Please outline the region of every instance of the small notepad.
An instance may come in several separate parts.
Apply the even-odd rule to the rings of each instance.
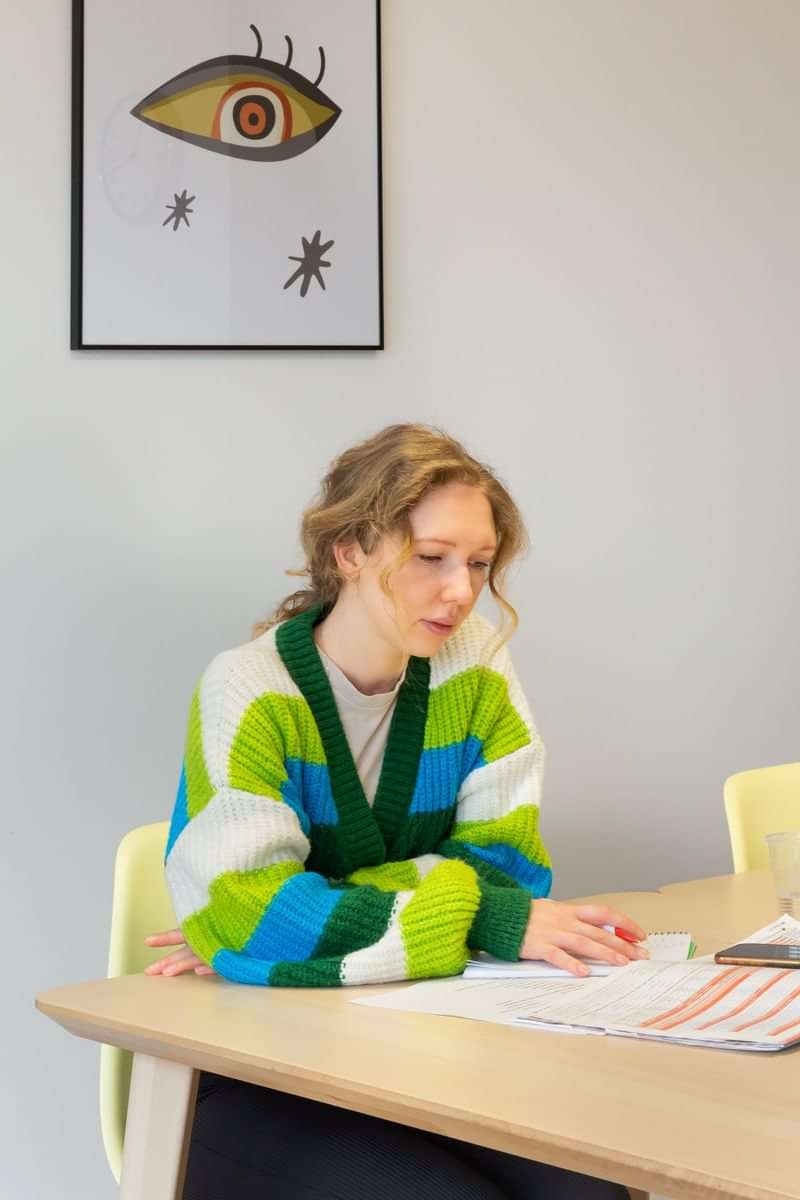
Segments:
[[[512,962],[496,958],[482,951],[476,958],[469,960],[463,974],[464,979],[530,978],[566,977],[579,978],[566,970],[538,960],[523,960]],[[650,961],[681,962],[692,958],[696,948],[690,933],[685,931],[658,931],[649,933],[643,945],[650,951]],[[585,960],[592,976],[610,975],[623,968],[595,960]]]
[[[682,962],[691,959],[695,953],[696,947],[691,934],[685,931],[659,931],[648,934],[644,945],[650,950],[651,960],[658,961]]]

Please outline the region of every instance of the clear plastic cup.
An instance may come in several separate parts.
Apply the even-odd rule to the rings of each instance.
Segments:
[[[770,865],[780,911],[800,920],[800,831],[794,832],[777,832],[766,836],[770,859]]]

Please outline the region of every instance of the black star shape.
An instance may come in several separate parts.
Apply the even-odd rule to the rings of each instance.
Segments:
[[[284,285],[284,290],[291,286],[299,277],[303,276],[300,292],[301,298],[306,296],[312,277],[316,279],[324,291],[325,285],[320,268],[332,266],[330,262],[323,260],[322,256],[327,252],[334,243],[333,239],[320,245],[321,232],[317,229],[310,243],[305,237],[301,237],[304,252],[302,256],[286,256],[301,264]]]
[[[186,189],[184,189],[180,196],[176,192],[174,194],[175,205],[168,204],[164,206],[173,210],[162,224],[162,227],[174,221],[173,231],[177,231],[180,221],[183,220],[189,228],[189,224],[187,214],[194,211],[188,206],[195,200],[195,196],[187,197]]]

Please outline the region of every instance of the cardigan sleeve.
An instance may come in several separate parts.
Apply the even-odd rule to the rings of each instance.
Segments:
[[[469,945],[505,959],[517,960],[530,912],[531,899],[549,895],[552,874],[550,857],[539,835],[539,817],[544,747],[506,646],[502,646],[493,658],[476,701],[471,723],[472,738],[480,750],[472,767],[460,785],[454,822],[448,836],[437,849],[442,856],[469,864],[476,873],[481,896],[479,908],[470,931]]]
[[[278,721],[267,703],[230,695],[238,684],[217,660],[195,694],[190,711],[183,769],[165,854],[166,881],[187,945],[222,976],[237,982],[276,986],[336,986],[459,974],[468,957],[467,938],[482,901],[476,872],[466,863],[431,855],[393,866],[395,877],[375,883],[358,880],[358,872],[346,880],[332,880],[305,867],[310,850],[308,817],[301,804],[296,765],[284,741],[291,722]],[[312,764],[302,765],[310,771],[303,788],[314,788]],[[247,707],[248,722],[235,719]]]

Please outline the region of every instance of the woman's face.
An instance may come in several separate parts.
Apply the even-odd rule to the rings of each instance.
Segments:
[[[484,493],[473,486],[452,482],[432,490],[410,514],[413,540],[412,558],[391,576],[388,585],[395,603],[380,589],[380,572],[396,558],[404,544],[401,536],[385,537],[369,558],[364,557],[357,584],[359,598],[380,637],[405,654],[426,657],[435,653],[469,615],[487,579],[496,544],[496,533],[491,507]]]

